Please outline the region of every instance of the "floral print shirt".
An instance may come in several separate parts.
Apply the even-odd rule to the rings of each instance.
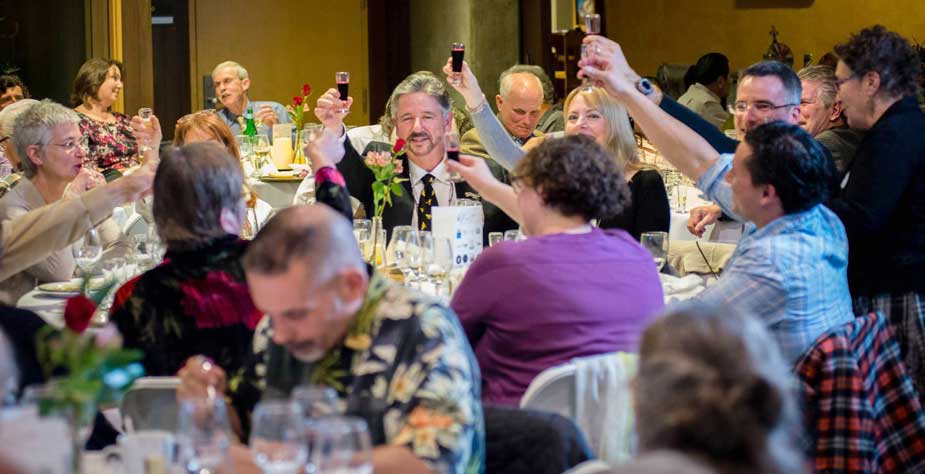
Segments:
[[[313,364],[302,363],[272,342],[271,318],[265,318],[258,327],[253,344],[255,358],[246,369],[232,378],[229,385],[231,399],[247,431],[251,411],[261,397],[274,398],[286,397],[295,386],[305,383],[328,385],[336,390],[347,415],[362,417],[368,423],[373,443],[404,446],[430,465],[445,467],[449,473],[479,473],[484,471],[484,430],[480,397],[479,370],[460,324],[453,311],[440,301],[405,288],[377,275],[372,276],[364,304],[353,321],[370,321],[369,332],[354,337],[353,329],[343,344]]]
[[[246,247],[246,243],[232,234],[184,251],[168,251],[162,264],[128,282],[117,291],[110,313],[112,321],[123,335],[125,347],[141,349],[144,353],[143,364],[148,376],[174,376],[189,357],[200,353],[210,357],[221,367],[230,373],[239,370],[250,357],[254,331],[262,315],[255,307],[250,297],[240,259]]]
[[[108,123],[95,120],[84,114],[78,112],[80,119],[79,125],[81,132],[88,140],[89,150],[85,161],[96,162],[100,172],[105,172],[112,169],[120,172],[139,163],[138,150],[137,144],[131,129],[129,117],[121,113],[113,112],[116,119],[115,123]]]

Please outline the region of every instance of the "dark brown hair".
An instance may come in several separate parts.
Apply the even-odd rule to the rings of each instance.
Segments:
[[[153,185],[154,197],[152,212],[161,238],[171,248],[190,246],[227,234],[220,224],[222,211],[226,209],[236,213],[239,218],[244,218],[243,175],[238,160],[230,155],[224,147],[214,142],[200,142],[170,148],[164,153],[158,166]]]
[[[74,80],[70,100],[75,107],[83,103],[84,99],[88,97],[99,99],[98,94],[99,89],[105,81],[110,68],[115,65],[124,79],[124,73],[122,63],[113,59],[90,58],[80,68]]]
[[[611,155],[591,138],[583,135],[574,135],[556,139],[549,139],[530,151],[517,165],[513,171],[513,180],[518,181],[539,193],[547,205],[567,216],[580,216],[588,220],[606,218],[619,214],[630,201],[630,193],[624,176]]]
[[[918,77],[921,66],[920,58],[910,43],[904,38],[880,25],[876,25],[851,35],[848,41],[835,47],[835,52],[839,57],[858,77],[872,71],[877,72],[880,78],[880,89],[891,96],[902,97],[916,94],[918,89]]]

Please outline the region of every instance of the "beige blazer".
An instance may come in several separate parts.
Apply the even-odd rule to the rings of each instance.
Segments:
[[[721,130],[723,125],[731,115],[723,108],[719,97],[714,93],[701,84],[697,83],[691,85],[685,93],[678,99],[678,103],[687,107]]]
[[[2,272],[9,275],[0,282],[0,301],[14,306],[20,297],[41,283],[70,280],[74,275],[76,266],[70,245],[81,233],[77,234],[58,247],[36,246],[35,253],[42,252],[38,262],[18,272]],[[7,221],[23,218],[31,211],[41,208],[45,205],[44,199],[29,179],[23,179],[19,184],[8,192],[0,201],[0,220],[4,221],[4,232],[8,226]],[[104,249],[103,259],[126,255],[131,249],[131,244],[122,233],[118,225],[111,219],[105,219],[96,226]],[[60,240],[60,236],[42,235],[40,240]],[[67,226],[61,226],[50,233],[68,232]],[[4,234],[3,250],[9,250]],[[106,214],[111,213],[111,206]]]

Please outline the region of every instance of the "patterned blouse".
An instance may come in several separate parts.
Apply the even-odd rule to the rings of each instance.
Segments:
[[[137,144],[131,129],[129,117],[121,113],[113,112],[117,122],[111,124],[95,120],[82,113],[78,112],[80,119],[80,131],[88,139],[89,151],[85,161],[95,161],[101,173],[111,170],[122,171],[139,163],[138,150]]]
[[[144,353],[143,363],[147,375],[154,376],[174,375],[191,355],[202,354],[210,357],[221,367],[230,372],[239,370],[250,356],[254,330],[262,315],[255,307],[250,297],[240,259],[247,244],[231,234],[185,251],[168,251],[162,264],[129,281],[118,290],[110,312],[112,321],[123,335],[125,347],[141,349]]]
[[[374,274],[363,305],[353,322],[370,321],[370,330],[353,337],[355,327],[351,328],[343,346],[334,349],[319,361],[311,364],[302,363],[272,341],[271,318],[265,318],[258,327],[254,340],[254,358],[243,371],[232,377],[229,384],[231,399],[247,431],[251,412],[261,397],[274,398],[286,397],[295,386],[305,383],[326,385],[336,390],[346,414],[363,418],[368,423],[373,443],[404,446],[430,465],[445,467],[449,473],[478,473],[484,469],[484,434],[478,366],[457,318],[444,303],[412,291]]]

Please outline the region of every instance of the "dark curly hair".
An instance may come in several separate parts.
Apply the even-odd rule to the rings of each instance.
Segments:
[[[752,149],[752,156],[744,162],[750,173],[753,184],[757,185],[772,184],[781,201],[783,211],[788,214],[804,211],[828,199],[833,194],[836,169],[833,161],[827,150],[817,141],[799,126],[775,120],[748,131],[744,140]]]
[[[518,182],[537,191],[547,205],[558,210],[566,216],[580,216],[588,220],[607,218],[618,214],[630,203],[630,193],[624,175],[608,152],[591,138],[583,135],[573,135],[557,139],[547,140],[529,152],[517,165],[513,171],[512,182]]]
[[[918,90],[918,78],[921,65],[919,56],[908,40],[880,25],[876,25],[852,35],[847,42],[836,46],[835,53],[856,75],[861,76],[871,71],[877,72],[880,77],[880,89],[897,98],[916,94]]]

